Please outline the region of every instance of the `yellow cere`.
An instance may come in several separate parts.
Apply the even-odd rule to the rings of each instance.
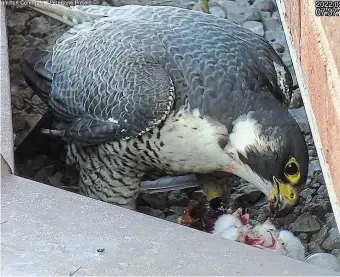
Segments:
[[[298,194],[296,190],[289,184],[284,183],[280,183],[279,185],[280,193],[284,200],[284,202],[293,207],[298,200]],[[273,201],[277,200],[278,198],[278,193],[277,186],[275,186],[272,190],[270,194],[270,200]]]
[[[300,166],[296,159],[293,157],[291,157],[287,163],[285,168],[287,168],[287,166],[294,164],[297,168],[298,169],[296,174],[289,174],[285,172],[284,174],[288,181],[292,184],[297,184],[299,182],[300,178]]]

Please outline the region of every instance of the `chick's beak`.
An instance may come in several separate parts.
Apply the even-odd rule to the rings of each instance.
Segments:
[[[273,177],[273,187],[271,192],[270,193],[269,206],[272,213],[276,216],[277,216],[281,217],[286,215],[294,208],[297,203],[299,198],[298,193],[295,188],[291,185],[287,183],[284,183],[278,180],[277,178]]]

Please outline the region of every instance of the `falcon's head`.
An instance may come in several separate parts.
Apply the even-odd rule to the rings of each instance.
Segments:
[[[235,162],[230,170],[230,172],[244,179],[258,187],[268,198],[272,212],[277,215],[282,215],[287,213],[297,204],[299,196],[299,190],[305,182],[307,178],[308,166],[308,149],[302,133],[294,119],[289,113],[288,110],[282,109],[282,114],[278,115],[277,110],[275,113],[271,111],[262,111],[251,112],[246,115],[243,115],[233,122],[233,127],[229,137],[229,142],[225,149]]]

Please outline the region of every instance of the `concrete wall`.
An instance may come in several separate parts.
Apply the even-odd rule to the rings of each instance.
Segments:
[[[317,149],[332,205],[338,224],[340,224],[340,209],[339,205],[340,199],[340,79],[339,75],[340,61],[340,17],[317,17],[315,14],[315,0],[276,0],[283,20],[283,24],[291,44],[291,54],[293,58],[294,66],[298,76],[299,84],[313,134],[315,144]]]

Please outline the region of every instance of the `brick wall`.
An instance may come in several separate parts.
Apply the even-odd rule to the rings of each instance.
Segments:
[[[296,59],[296,70],[300,69],[301,73],[300,88],[303,83],[302,94],[307,113],[309,116],[314,138],[316,146],[320,151],[318,151],[325,177],[334,212],[338,215],[338,222],[340,219],[340,159],[340,79],[339,75],[340,63],[340,17],[317,17],[315,14],[315,0],[276,0],[279,8],[288,39],[291,39],[292,45],[291,53]]]

